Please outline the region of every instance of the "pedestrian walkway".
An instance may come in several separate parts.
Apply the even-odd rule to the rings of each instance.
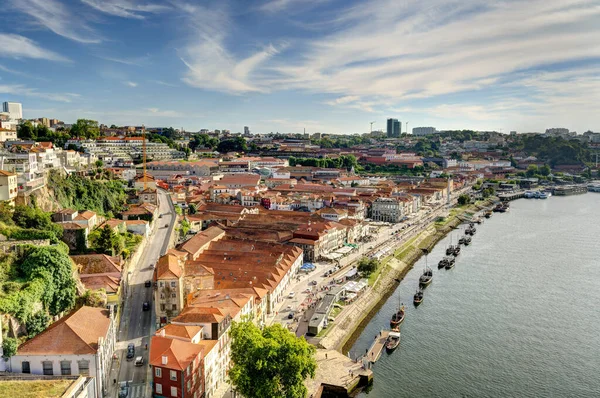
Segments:
[[[129,393],[127,397],[128,398],[147,398],[146,391],[146,385],[144,384],[138,384],[134,385],[129,386]]]

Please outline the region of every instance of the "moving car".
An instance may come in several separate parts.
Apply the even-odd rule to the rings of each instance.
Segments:
[[[294,311],[291,311],[288,315],[288,319],[293,319],[294,317]]]
[[[129,361],[129,359],[133,359],[135,355],[135,347],[133,343],[129,343],[127,347],[127,353],[126,357]]]
[[[150,310],[150,303],[148,301],[144,301],[146,302],[143,302],[143,311],[147,311]]]
[[[290,292],[288,296],[290,298],[294,298],[295,297],[295,293],[294,292]]]
[[[152,282],[149,280],[148,279],[145,283],[145,287],[150,287],[152,286]]]
[[[142,356],[138,356],[137,358],[136,356],[135,362],[135,366],[143,366],[144,362],[144,361]]]

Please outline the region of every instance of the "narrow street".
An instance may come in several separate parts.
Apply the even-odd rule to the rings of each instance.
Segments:
[[[118,397],[118,383],[127,380],[130,384],[128,398],[138,398],[150,396],[150,387],[148,357],[148,351],[145,347],[149,342],[150,336],[155,330],[155,319],[153,305],[153,287],[145,287],[145,282],[152,280],[154,267],[160,255],[168,250],[168,240],[175,221],[175,213],[165,191],[159,190],[159,213],[163,216],[154,220],[154,226],[148,241],[138,262],[130,265],[127,274],[123,274],[125,288],[123,292],[124,304],[117,336],[116,356],[118,360],[113,360],[110,374],[108,398]],[[135,344],[135,354],[133,359],[126,360],[127,346],[131,343]],[[133,360],[138,356],[143,356],[145,365],[136,367]],[[143,305],[146,301],[150,303],[150,310],[143,312]]]

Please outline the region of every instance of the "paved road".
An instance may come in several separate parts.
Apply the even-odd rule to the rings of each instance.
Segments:
[[[167,251],[170,232],[174,225],[175,218],[171,203],[164,191],[159,190],[159,213],[164,215],[155,221],[155,226],[147,244],[137,264],[131,264],[127,274],[123,276],[129,286],[125,291],[125,301],[118,334],[116,352],[118,360],[113,362],[111,373],[111,378],[119,381],[128,381],[132,384],[128,398],[138,398],[150,396],[148,353],[144,345],[149,343],[149,337],[155,328],[155,319],[153,305],[153,288],[144,287],[145,282],[152,279],[153,269],[160,255]],[[126,348],[129,343],[133,343],[135,347],[135,356],[143,356],[145,365],[137,368],[132,360],[126,360]],[[115,398],[118,394],[117,389],[112,383],[108,396]],[[150,302],[150,311],[143,311],[142,306],[145,301]]]

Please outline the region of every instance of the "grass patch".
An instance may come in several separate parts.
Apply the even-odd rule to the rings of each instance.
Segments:
[[[378,277],[384,269],[385,268],[387,267],[387,264],[382,264],[382,265],[378,267],[378,269],[369,276],[368,280],[368,284],[369,286],[373,286]]]
[[[331,310],[330,314],[330,318],[331,317],[335,318],[343,309],[344,308],[335,307]]]
[[[0,382],[0,396],[5,397],[23,398],[56,397],[61,397],[66,390],[73,382],[73,380],[33,380],[31,381],[4,381]]]

